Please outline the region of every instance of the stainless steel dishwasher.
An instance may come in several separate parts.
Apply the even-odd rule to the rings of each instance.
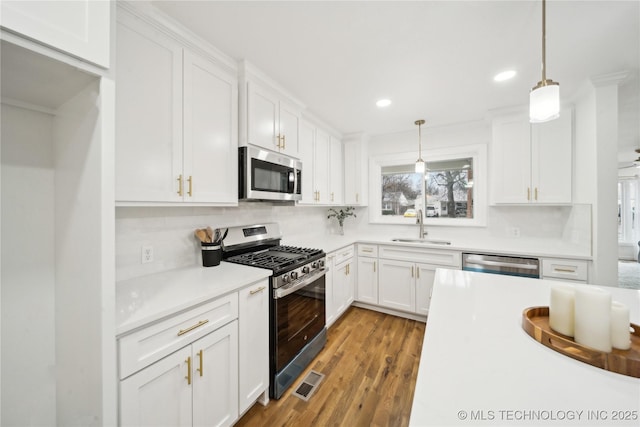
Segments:
[[[462,270],[488,273],[506,275],[536,278],[540,278],[540,272],[539,259],[535,258],[528,258],[499,255],[482,254],[472,253],[463,253]]]

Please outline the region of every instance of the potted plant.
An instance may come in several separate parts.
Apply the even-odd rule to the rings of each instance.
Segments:
[[[330,208],[327,218],[335,218],[338,220],[340,228],[340,234],[344,236],[344,230],[343,226],[344,224],[344,220],[350,216],[357,217],[354,211],[356,209],[352,206],[349,206],[342,209],[337,210],[333,208]]]

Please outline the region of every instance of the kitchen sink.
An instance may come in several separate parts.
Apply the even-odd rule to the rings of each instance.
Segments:
[[[451,245],[451,241],[437,240],[428,239],[412,238],[392,238],[394,239],[390,239],[395,242],[412,243],[428,244],[437,245]]]

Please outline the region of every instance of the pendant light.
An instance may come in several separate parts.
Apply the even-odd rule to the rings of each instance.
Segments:
[[[559,83],[546,78],[546,0],[542,0],[542,78],[530,92],[530,123],[539,123],[549,121],[559,117],[560,104],[559,97]]]
[[[425,120],[416,120],[414,124],[418,125],[419,131],[419,156],[415,164],[415,172],[417,173],[424,174],[425,170],[425,163],[421,156],[421,125],[425,124]]]

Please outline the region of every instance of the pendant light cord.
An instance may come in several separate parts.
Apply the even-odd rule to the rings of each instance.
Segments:
[[[546,86],[546,0],[543,0],[542,3],[542,84]]]

